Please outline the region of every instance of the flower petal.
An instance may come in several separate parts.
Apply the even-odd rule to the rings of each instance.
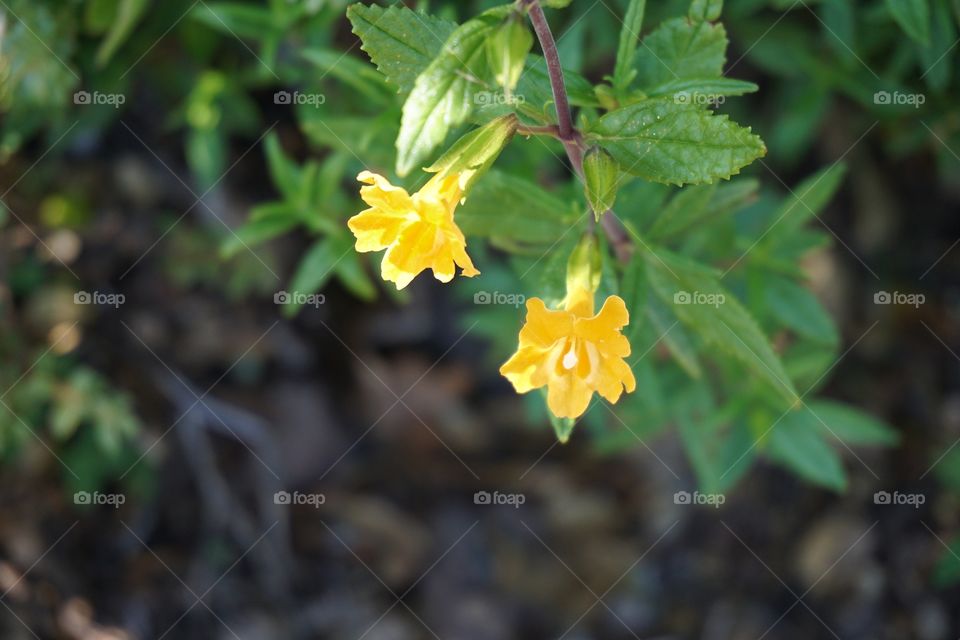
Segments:
[[[370,186],[363,186],[360,190],[360,197],[371,207],[398,213],[410,213],[415,211],[413,200],[405,189],[393,185],[384,177],[369,171],[363,171],[357,177],[358,181]]]
[[[559,340],[571,335],[573,330],[573,317],[569,312],[562,310],[548,310],[542,299],[534,297],[526,302],[527,314],[525,324],[521,330],[519,336],[521,346],[533,345],[545,348],[551,346]]]
[[[405,225],[410,223],[408,216],[376,208],[370,208],[348,219],[348,226],[356,238],[356,251],[361,252],[379,251],[387,248],[397,240]]]
[[[544,366],[546,357],[548,352],[535,347],[526,347],[520,349],[505,363],[500,367],[500,373],[510,381],[518,393],[525,393],[533,389],[544,386],[546,379],[535,380],[544,376],[537,376],[538,371]]]
[[[437,241],[438,229],[433,225],[422,222],[413,222],[404,227],[396,242],[390,246],[385,255],[381,267],[381,275],[386,280],[395,282],[398,289],[403,289],[422,271],[431,266],[430,262]]]
[[[593,392],[583,380],[572,373],[567,375],[551,377],[548,387],[547,404],[552,413],[559,418],[578,418],[587,410]]]
[[[596,345],[599,351],[606,355],[623,357],[629,355],[631,351],[628,339],[620,333],[621,328],[629,323],[629,315],[624,302],[619,296],[609,296],[600,310],[594,317],[577,319],[575,328],[577,336]]]
[[[618,357],[604,359],[598,373],[597,392],[611,403],[617,403],[624,389],[629,393],[635,391],[636,383],[634,375],[629,365],[622,359]]]

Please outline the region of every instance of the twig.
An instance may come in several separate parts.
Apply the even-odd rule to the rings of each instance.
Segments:
[[[576,175],[583,179],[583,140],[579,131],[574,127],[557,47],[539,0],[526,0],[525,5],[529,7],[530,18],[544,54],[553,93],[558,122],[556,130]],[[612,210],[607,210],[602,217],[601,226],[611,245],[618,260],[624,264],[629,263],[633,250],[633,244],[626,229],[616,216]],[[588,230],[592,233],[595,228],[593,216],[589,216]]]
[[[538,0],[533,0],[529,3],[530,9],[530,18],[544,54],[546,62],[558,118],[558,130],[561,139],[566,141],[574,139],[574,128],[557,47],[548,23]]]
[[[545,135],[559,138],[560,134],[557,125],[536,126],[532,125],[527,125],[520,123],[517,127],[517,133],[528,136],[531,135]]]

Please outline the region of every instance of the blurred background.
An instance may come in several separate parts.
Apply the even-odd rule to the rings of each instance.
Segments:
[[[725,70],[760,89],[719,107],[762,136],[769,154],[744,172],[760,183],[760,200],[786,197],[807,175],[843,163],[844,181],[810,226],[831,241],[803,258],[803,273],[839,327],[839,346],[818,393],[864,410],[898,432],[884,447],[839,447],[845,480],[832,487],[759,458],[709,504],[692,504],[698,475],[675,424],[603,411],[561,446],[535,398],[518,398],[496,371],[515,344],[523,306],[477,306],[508,277],[496,249],[470,248],[486,279],[442,286],[424,275],[398,296],[355,254],[342,222],[361,209],[353,176],[366,167],[390,172],[400,102],[383,89],[338,0],[217,1],[209,0],[0,0],[0,606],[0,637],[5,639],[317,638],[390,639],[618,638],[732,640],[835,638],[948,640],[960,636],[960,223],[960,120],[957,64],[960,5],[946,0],[727,0],[722,17],[730,42]],[[610,70],[626,1],[578,0],[549,16],[565,64],[596,83]],[[512,152],[506,166],[522,166],[565,207],[579,196],[553,149],[532,143]],[[434,1],[406,4],[460,22],[495,3]],[[648,3],[645,35],[664,18],[685,15],[688,2]],[[656,392],[669,400],[676,394],[667,380]]]

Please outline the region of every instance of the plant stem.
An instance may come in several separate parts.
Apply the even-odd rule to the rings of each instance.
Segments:
[[[572,140],[574,136],[574,128],[557,47],[548,23],[538,0],[533,0],[529,3],[530,9],[530,18],[544,54],[553,93],[558,120],[558,130],[561,140]]]
[[[559,138],[559,130],[557,125],[549,125],[543,126],[527,125],[520,123],[517,127],[517,133],[524,135],[544,135]]]
[[[583,177],[583,141],[579,132],[574,127],[557,47],[539,0],[523,0],[529,8],[530,18],[544,54],[553,93],[558,123],[555,133],[562,143],[575,173],[582,181]],[[633,246],[627,230],[611,210],[607,210],[601,218],[601,226],[611,245],[618,260],[623,264],[630,262]],[[590,215],[588,228],[591,233],[595,231],[594,216]],[[540,127],[527,127],[528,130],[544,129]]]

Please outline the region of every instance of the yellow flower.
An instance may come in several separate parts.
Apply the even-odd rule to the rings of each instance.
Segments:
[[[453,213],[463,196],[459,174],[436,175],[418,192],[410,196],[404,189],[392,185],[384,177],[365,170],[357,178],[366,185],[360,188],[361,198],[371,207],[349,219],[348,226],[356,237],[356,251],[363,252],[386,250],[381,266],[381,274],[384,280],[395,282],[398,289],[403,289],[423,270],[430,268],[440,282],[448,282],[455,276],[456,266],[461,267],[463,276],[471,277],[479,274],[466,252],[466,239],[454,221]]]
[[[561,418],[577,418],[585,412],[595,391],[612,403],[617,403],[624,389],[631,393],[637,386],[631,368],[624,359],[631,351],[629,342],[620,329],[629,323],[629,314],[623,300],[617,296],[608,297],[600,311],[594,315],[593,294],[581,287],[571,291],[560,310],[547,309],[542,299],[533,298],[528,301],[526,322],[520,333],[518,351],[501,367],[500,372],[512,383],[519,394],[547,385],[547,404],[552,413]]]

